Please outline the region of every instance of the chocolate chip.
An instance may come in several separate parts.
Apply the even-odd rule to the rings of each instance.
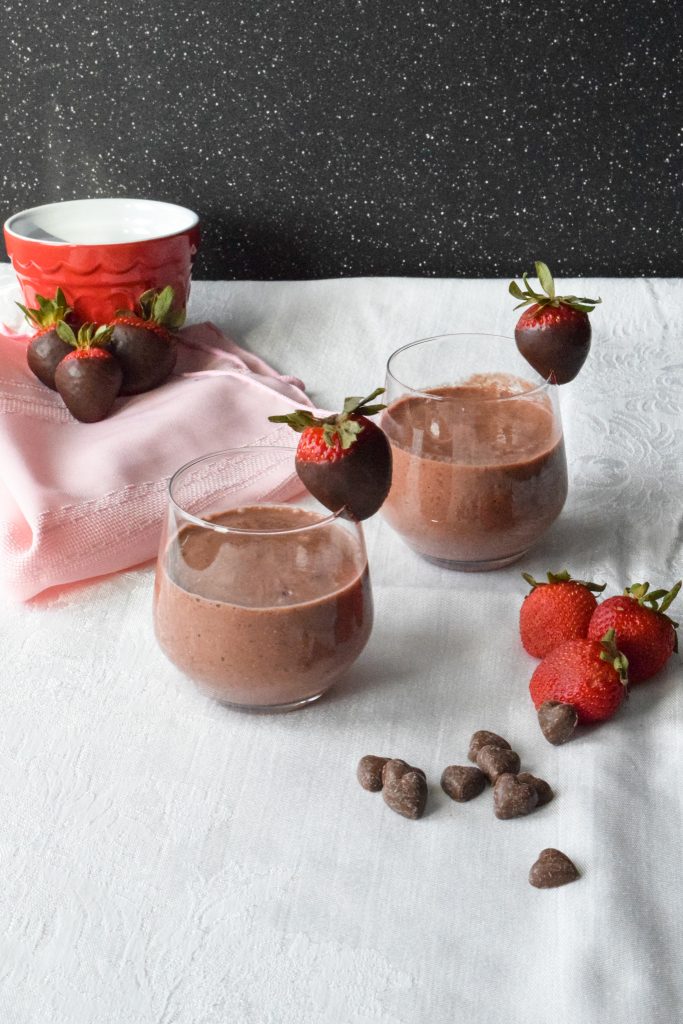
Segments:
[[[536,888],[552,888],[567,884],[579,878],[580,874],[573,862],[562,852],[553,848],[548,848],[543,850],[529,872],[529,883]]]
[[[517,775],[507,773],[502,775],[496,780],[493,791],[494,813],[500,819],[510,819],[529,814],[538,805],[538,795],[535,787],[527,782],[519,782]]]
[[[424,773],[419,769],[414,768],[399,759],[393,759],[384,766],[383,773],[384,782],[383,791],[383,797],[388,806],[398,814],[411,819],[418,819],[423,815],[427,801],[428,789]]]
[[[459,802],[467,802],[481,793],[486,786],[486,777],[482,771],[474,767],[453,765],[445,768],[441,777],[441,786],[445,793],[452,799]]]
[[[381,790],[383,785],[382,776],[382,770],[384,766],[390,759],[373,755],[366,755],[360,759],[357,768],[357,778],[363,788],[369,791],[374,792]]]
[[[578,722],[578,714],[573,706],[555,701],[545,701],[538,710],[538,720],[544,736],[552,745],[561,745],[571,738]]]
[[[505,773],[518,774],[521,764],[518,754],[510,749],[491,745],[485,745],[478,750],[477,757],[477,765],[493,784],[500,775]]]
[[[394,759],[389,759],[382,768],[382,781],[383,785],[387,785],[387,783],[398,779],[408,771],[412,771],[416,772],[426,780],[425,772],[421,769],[410,765],[401,759],[396,758]]]
[[[471,739],[468,754],[469,759],[477,764],[477,755],[480,749],[487,745],[495,746],[505,749],[511,749],[510,744],[505,739],[494,733],[486,730],[481,730],[474,733]]]
[[[544,780],[534,776],[530,773],[524,773],[517,774],[517,780],[521,782],[527,783],[535,788],[537,794],[538,800],[537,806],[542,806],[550,802],[554,798],[554,793],[550,785]]]

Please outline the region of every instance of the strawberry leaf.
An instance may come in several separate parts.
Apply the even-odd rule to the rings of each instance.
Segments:
[[[664,598],[659,608],[659,612],[665,612],[670,606],[680,591],[683,581],[679,580]]]
[[[34,324],[38,322],[36,319],[33,311],[24,305],[18,302],[14,302],[22,312],[25,318],[29,324]]]
[[[589,313],[594,310],[595,306],[577,302],[573,302],[569,303],[563,303],[569,305],[574,309],[578,311]]]
[[[353,412],[355,412],[364,400],[362,396],[350,396],[345,399],[343,407],[343,412],[347,414]]]
[[[509,293],[516,299],[522,299],[526,302],[527,301],[522,291],[516,281],[511,281],[508,288]]]
[[[322,425],[320,420],[316,419],[310,411],[299,409],[289,414],[268,416],[268,421],[276,423],[286,423],[294,430],[301,433],[309,427]]]
[[[324,437],[328,444],[333,444],[334,433],[338,436],[343,450],[347,450],[355,441],[357,437],[364,429],[362,424],[355,420],[346,419],[336,424],[325,425],[324,430]],[[327,427],[330,426],[332,434],[332,441],[328,441]]]
[[[156,293],[153,289],[150,289],[141,294],[138,302],[143,318],[148,320],[152,318],[153,307]]]
[[[385,388],[377,388],[369,395],[365,397],[356,396],[346,397],[343,408],[343,414],[348,415],[352,413],[362,412],[364,414],[371,414],[367,412],[367,405],[375,398],[384,393]],[[375,407],[375,411],[379,411],[386,406],[383,405]]]
[[[174,298],[174,292],[172,287],[168,285],[158,293],[153,302],[153,319],[158,323],[164,323],[167,316],[170,313]]]
[[[165,322],[165,326],[169,327],[172,330],[179,330],[184,325],[186,317],[186,310],[182,308],[167,315]]]
[[[71,327],[63,321],[61,321],[56,326],[56,331],[61,340],[75,347],[77,346],[77,339]]]
[[[535,261],[535,267],[536,275],[543,289],[551,299],[555,299],[555,287],[552,275],[546,264],[540,261]]]

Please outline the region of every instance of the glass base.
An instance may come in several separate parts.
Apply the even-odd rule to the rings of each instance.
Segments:
[[[469,561],[452,560],[433,557],[418,551],[415,552],[425,560],[442,568],[462,572],[487,572],[503,568],[516,562],[528,554],[529,548],[514,554],[493,560]]]
[[[325,690],[322,690],[315,694],[289,703],[270,705],[254,705],[238,704],[219,698],[215,698],[221,705],[232,710],[243,712],[263,714],[278,714],[293,711],[307,706],[315,702],[321,697]]]

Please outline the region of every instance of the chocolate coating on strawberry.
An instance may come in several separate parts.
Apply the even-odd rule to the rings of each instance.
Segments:
[[[317,418],[308,410],[297,410],[290,415],[268,417],[271,422],[285,422],[302,435],[297,448],[295,463],[297,473],[306,487],[325,507],[335,512],[341,511],[348,517],[359,521],[369,518],[381,507],[390,489],[392,476],[392,457],[390,445],[384,432],[367,417],[375,414],[385,407],[381,404],[370,404],[384,389],[378,389],[365,398],[351,397],[346,399],[342,413],[325,418]]]
[[[30,369],[39,380],[51,389],[55,390],[55,371],[60,361],[72,351],[71,345],[61,339],[56,327],[64,321],[72,310],[67,304],[63,291],[58,287],[53,301],[36,294],[37,308],[28,308],[20,303],[16,303],[23,312],[28,323],[39,329],[27,347],[27,361]]]
[[[547,266],[539,261],[535,263],[536,274],[545,294],[535,291],[529,283],[527,274],[522,275],[524,290],[514,281],[509,284],[509,292],[515,298],[521,300],[515,309],[531,304],[530,308],[521,315],[515,329],[515,339],[519,351],[535,370],[543,377],[557,384],[567,383],[577,376],[589,353],[591,342],[591,327],[588,315],[602,299],[572,296],[556,296],[554,279]]]
[[[55,375],[56,387],[71,415],[76,419],[85,423],[97,422],[108,415],[120,390],[122,379],[122,370],[115,357],[101,345],[106,344],[110,335],[108,327],[100,327],[96,332],[91,324],[82,327],[71,343],[73,349],[58,365]],[[65,339],[70,329],[67,325],[60,325],[60,334]]]
[[[177,343],[172,332],[182,326],[185,316],[184,310],[173,310],[174,292],[170,285],[158,292],[149,291],[140,296],[138,312],[120,311],[109,325],[112,329],[111,350],[119,362],[123,373],[122,394],[138,394],[149,390],[163,383],[173,371],[177,358]]]

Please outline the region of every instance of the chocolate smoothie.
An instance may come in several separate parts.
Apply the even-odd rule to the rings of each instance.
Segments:
[[[164,652],[178,667],[221,701],[246,706],[275,706],[292,704],[321,693],[349,668],[364,648],[371,631],[373,612],[366,556],[358,540],[338,522],[306,530],[326,517],[296,507],[263,505],[231,510],[210,519],[214,524],[262,533],[222,533],[190,524],[169,544],[163,566],[158,567],[155,589],[155,622],[157,638]]]
[[[481,375],[461,386],[433,388],[423,394],[403,396],[384,412],[381,425],[391,440],[393,459],[393,484],[382,511],[387,521],[413,549],[427,558],[454,563],[459,568],[493,568],[519,557],[543,534],[559,515],[567,495],[567,471],[561,428],[546,394],[513,377]]]

